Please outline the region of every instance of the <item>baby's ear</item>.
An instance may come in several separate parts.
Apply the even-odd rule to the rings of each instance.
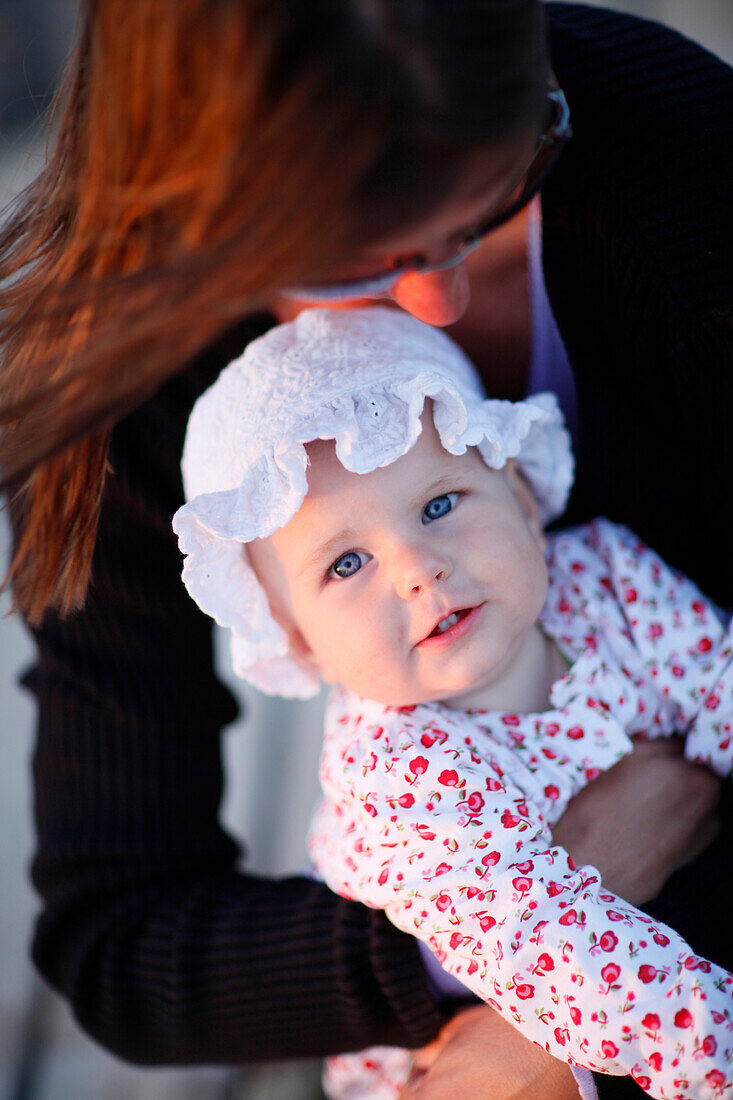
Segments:
[[[547,542],[541,519],[537,500],[527,479],[517,466],[515,460],[511,459],[506,462],[503,472],[506,480],[515,498],[540,549],[544,552]]]

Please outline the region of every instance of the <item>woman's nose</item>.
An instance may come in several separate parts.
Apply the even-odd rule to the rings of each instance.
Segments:
[[[447,580],[453,571],[447,557],[432,550],[428,551],[405,547],[395,564],[396,579],[395,584],[397,593],[403,600],[413,600],[435,585]]]
[[[446,326],[459,319],[467,308],[470,297],[469,279],[464,262],[445,271],[420,273],[416,272],[406,274],[395,283],[390,293],[395,302],[416,318],[434,326]]]

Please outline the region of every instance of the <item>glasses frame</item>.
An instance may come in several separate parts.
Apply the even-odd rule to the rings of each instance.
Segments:
[[[425,274],[446,271],[458,265],[481,244],[486,236],[510,220],[538,194],[562,149],[572,136],[569,108],[564,94],[559,87],[552,87],[546,95],[553,109],[553,118],[549,126],[540,136],[534,153],[519,182],[510,193],[522,188],[514,200],[504,202],[498,211],[478,227],[467,233],[455,253],[443,261],[435,263],[418,258],[398,264],[383,272],[332,283],[297,286],[280,292],[286,297],[314,302],[340,301],[378,296],[391,289],[398,280],[407,274]]]

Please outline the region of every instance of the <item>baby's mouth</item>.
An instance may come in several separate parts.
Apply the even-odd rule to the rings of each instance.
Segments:
[[[438,622],[433,630],[427,637],[436,637],[446,632],[454,626],[466,616],[473,609],[469,608],[455,610]]]

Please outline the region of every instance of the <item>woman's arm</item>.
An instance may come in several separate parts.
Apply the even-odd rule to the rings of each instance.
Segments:
[[[237,873],[237,848],[216,821],[221,790],[220,729],[235,716],[235,703],[211,671],[211,625],[185,593],[170,517],[182,500],[179,465],[185,418],[195,397],[254,332],[239,331],[236,343],[181,375],[116,429],[90,597],[83,611],[64,621],[49,617],[37,635],[38,661],[24,680],[39,700],[38,741],[34,759],[35,801],[38,841],[32,876],[44,902],[32,949],[39,969],[68,1000],[84,1029],[117,1054],[140,1063],[228,1062],[322,1054],[377,1041],[416,1046],[434,1037],[443,1018],[426,993],[416,945],[378,913],[335,897],[323,884],[299,878],[276,882]]]

